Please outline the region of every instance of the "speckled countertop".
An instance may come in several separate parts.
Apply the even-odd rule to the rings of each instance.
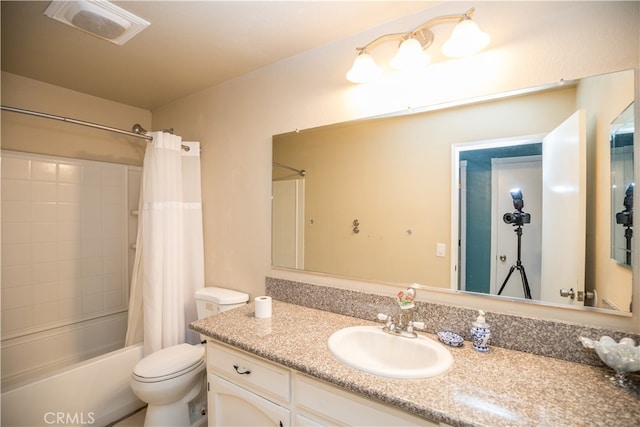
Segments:
[[[617,387],[608,378],[611,371],[605,368],[565,361],[496,347],[492,347],[489,353],[480,353],[473,350],[467,341],[462,348],[449,348],[455,360],[452,369],[434,378],[415,380],[398,380],[374,376],[348,367],[334,359],[327,346],[327,340],[332,333],[344,327],[375,324],[369,321],[273,300],[273,316],[268,319],[255,318],[253,304],[192,323],[191,328],[210,337],[248,352],[377,400],[394,405],[416,415],[455,426],[640,426],[640,383],[635,376],[632,390]],[[433,339],[438,339],[432,334],[423,334]]]

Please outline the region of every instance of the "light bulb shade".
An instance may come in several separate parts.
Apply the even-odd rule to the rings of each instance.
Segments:
[[[416,39],[412,38],[408,38],[401,43],[398,51],[390,63],[393,68],[400,70],[408,70],[413,69],[427,65],[430,61],[429,55],[424,51],[420,42]]]
[[[481,31],[475,22],[468,18],[465,18],[454,27],[452,34],[448,41],[444,44],[442,50],[445,55],[451,57],[461,57],[475,53],[486,47],[489,43],[490,39],[489,35]]]
[[[346,76],[348,80],[354,83],[365,83],[376,79],[381,74],[381,70],[377,65],[372,57],[367,53],[362,52],[358,55],[354,61],[352,68],[347,72]]]

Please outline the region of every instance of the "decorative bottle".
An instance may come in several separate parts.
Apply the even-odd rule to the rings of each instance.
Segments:
[[[478,351],[485,352],[489,351],[489,341],[491,337],[491,332],[488,324],[486,323],[484,318],[485,312],[479,309],[479,314],[475,322],[472,323],[471,336],[473,344],[473,348]]]

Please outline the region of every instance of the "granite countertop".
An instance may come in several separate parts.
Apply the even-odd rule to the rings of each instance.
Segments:
[[[449,348],[455,360],[452,368],[442,375],[432,378],[416,380],[398,380],[374,376],[349,367],[337,361],[328,350],[327,341],[332,333],[344,327],[376,324],[369,321],[273,300],[272,318],[260,319],[255,317],[253,303],[191,324],[192,329],[227,344],[346,389],[395,406],[422,417],[456,426],[640,426],[640,384],[635,376],[632,390],[616,387],[609,378],[612,371],[605,368],[571,362],[495,347],[486,353],[475,352],[468,341],[460,348]],[[424,333],[427,337],[437,340],[437,336]]]

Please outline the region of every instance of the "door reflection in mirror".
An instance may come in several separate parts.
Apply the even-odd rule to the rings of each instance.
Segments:
[[[540,288],[540,239],[541,169],[540,156],[542,152],[541,141],[527,144],[511,145],[462,151],[459,158],[462,165],[459,176],[467,178],[460,180],[460,229],[465,231],[460,234],[461,249],[460,258],[461,267],[459,281],[460,289],[474,292],[519,297],[526,297],[524,289],[529,288],[531,297],[539,300]],[[518,187],[527,197],[527,212],[530,216],[530,223],[525,227],[531,230],[527,246],[521,254],[521,264],[525,266],[529,286],[521,284],[521,274],[513,275],[505,282],[510,266],[518,264],[517,240],[510,226],[503,221],[505,212],[513,211],[510,191]],[[499,287],[505,285],[501,294]]]
[[[584,111],[577,111],[547,135],[527,136],[459,144],[454,149],[458,167],[459,215],[459,263],[463,272],[458,277],[459,289],[494,295],[582,305],[583,301],[561,299],[558,283],[572,283],[576,290],[584,293],[586,284],[584,279],[585,235],[585,164]],[[523,210],[526,194],[527,210]]]
[[[611,178],[612,224],[612,238],[611,257],[619,263],[631,266],[632,253],[633,221],[634,171],[634,158],[633,154],[634,138],[634,106],[632,102],[614,121],[611,125]]]

